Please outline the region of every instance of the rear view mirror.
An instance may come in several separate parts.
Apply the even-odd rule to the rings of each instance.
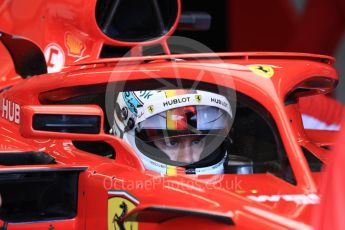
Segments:
[[[25,106],[21,107],[20,118],[20,132],[23,137],[32,138],[78,139],[90,139],[92,135],[96,136],[102,132],[103,132],[103,112],[100,107],[93,105],[44,105],[40,106]]]
[[[311,77],[301,82],[290,90],[285,97],[285,104],[287,105],[293,103],[295,103],[297,98],[302,97],[320,94],[325,94],[330,92],[335,89],[338,83],[339,82],[335,79],[327,77]]]

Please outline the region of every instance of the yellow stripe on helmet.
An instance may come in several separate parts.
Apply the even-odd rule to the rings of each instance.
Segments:
[[[169,176],[177,175],[177,167],[175,166],[167,165],[166,171],[166,175],[171,175]]]

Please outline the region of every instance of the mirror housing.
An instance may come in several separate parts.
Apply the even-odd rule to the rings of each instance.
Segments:
[[[310,78],[305,80],[301,82],[294,87],[287,94],[284,99],[285,105],[296,103],[297,99],[297,98],[302,97],[320,94],[326,94],[330,92],[335,89],[338,83],[339,82],[335,79],[326,77],[312,77]]]
[[[19,131],[22,136],[26,138],[41,139],[66,139],[70,140],[103,141],[111,145],[115,151],[117,162],[127,165],[141,171],[145,169],[140,159],[128,143],[118,137],[104,133],[103,120],[104,122],[104,114],[102,109],[96,105],[41,105],[37,106],[22,106],[20,110],[20,116]]]
[[[86,139],[95,139],[91,136],[97,136],[103,133],[103,123],[104,117],[102,109],[98,106],[94,105],[43,105],[39,106],[21,106],[19,130],[21,135],[26,138],[43,138],[66,139],[77,139],[81,140]]]

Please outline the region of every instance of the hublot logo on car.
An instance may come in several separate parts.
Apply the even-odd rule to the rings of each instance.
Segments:
[[[20,106],[17,104],[11,101],[4,98],[3,97],[2,104],[2,117],[11,122],[16,122],[14,123],[19,124],[20,122]]]

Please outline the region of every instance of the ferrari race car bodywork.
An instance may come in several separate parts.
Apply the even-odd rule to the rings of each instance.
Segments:
[[[160,7],[168,6],[174,20],[169,22],[169,29],[159,36],[153,31],[147,40],[129,38],[130,34],[122,37],[100,29],[99,21],[100,9],[104,11],[107,1],[63,1],[36,1],[34,6],[35,12],[27,11],[20,14],[10,11],[27,9],[27,3],[12,1],[2,5],[0,30],[4,33],[0,45],[2,80],[1,84],[0,179],[0,218],[7,229],[125,229],[209,228],[278,229],[282,228],[311,229],[313,208],[319,201],[318,193],[319,171],[326,160],[334,132],[304,130],[297,102],[300,97],[329,92],[335,87],[338,77],[331,57],[317,55],[293,53],[231,53],[175,54],[114,58],[100,58],[104,46],[135,46],[131,52],[132,56],[141,53],[143,45],[162,44],[164,50],[168,49],[166,40],[176,28],[180,15],[180,1],[165,1]],[[173,88],[201,89],[212,92],[223,93],[236,108],[232,136],[233,144],[228,153],[235,155],[245,155],[252,160],[252,173],[240,174],[232,172],[231,161],[225,162],[225,173],[216,175],[162,175],[145,169],[141,160],[128,143],[108,133],[113,115],[115,95],[121,91],[164,89]],[[49,73],[40,65],[43,58]],[[103,24],[115,23],[110,20]],[[96,15],[96,20],[89,15]]]

